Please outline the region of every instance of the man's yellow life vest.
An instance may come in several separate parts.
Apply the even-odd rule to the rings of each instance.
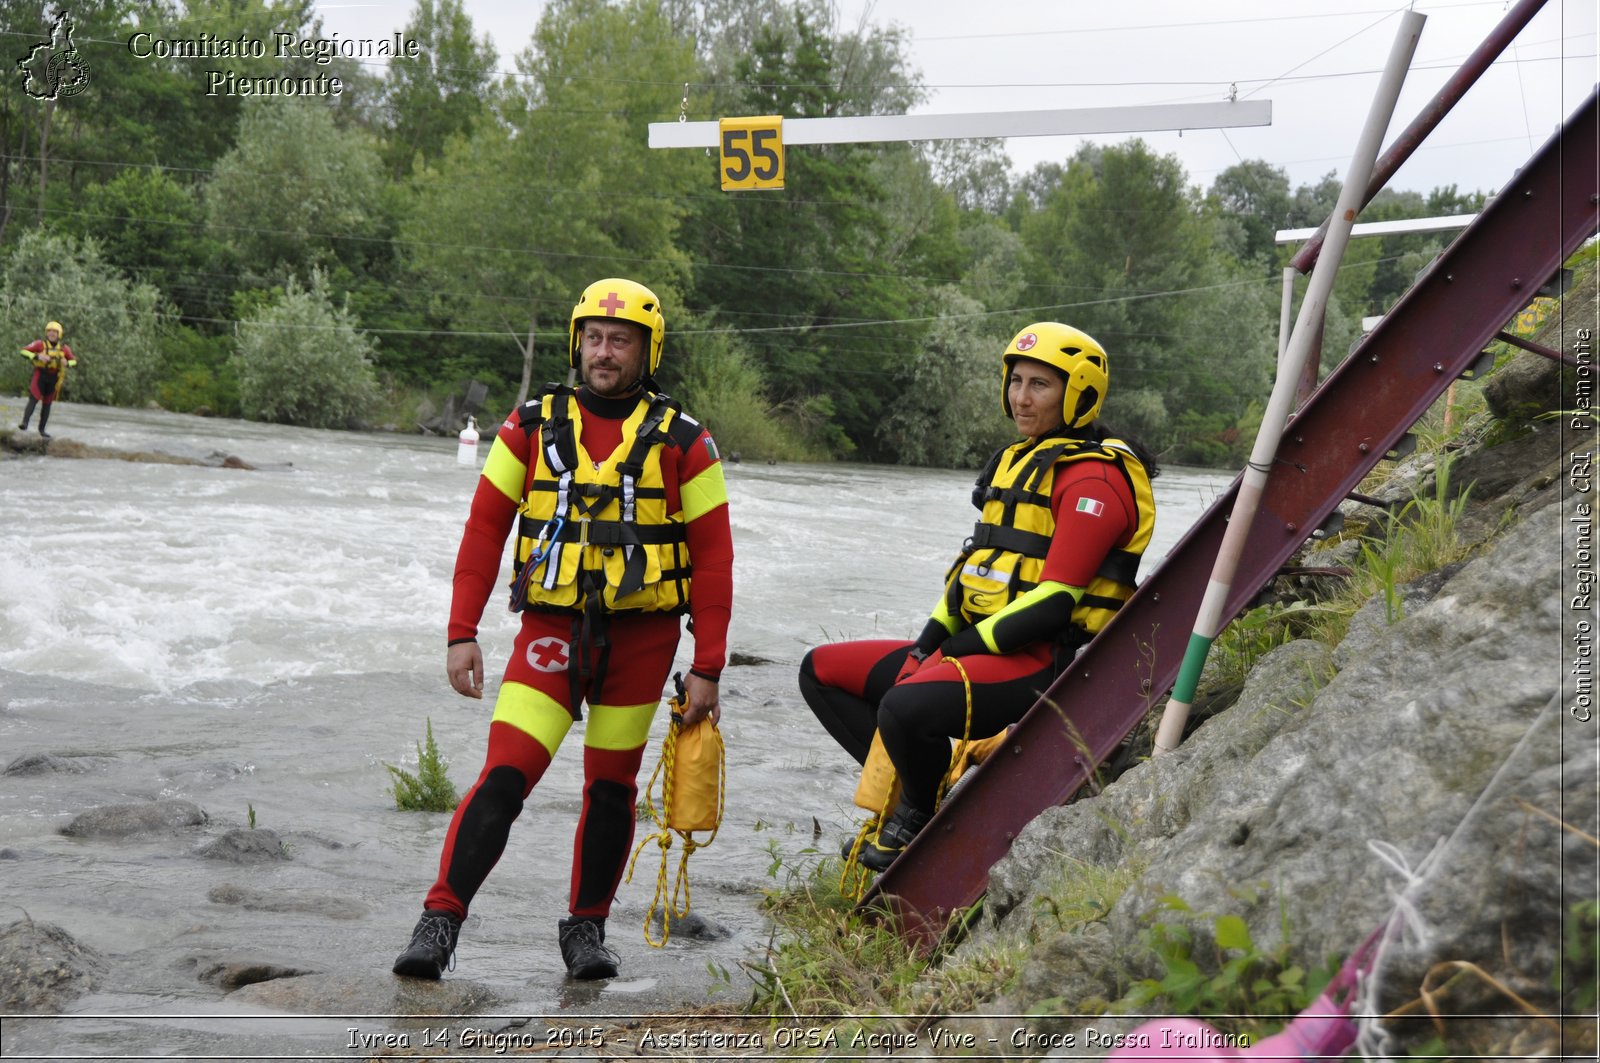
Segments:
[[[537,419],[524,416],[524,427],[540,434],[532,449],[526,496],[520,506],[511,608],[614,612],[685,612],[688,607],[691,569],[682,510],[668,511],[660,453],[676,420],[684,416],[678,402],[661,394],[645,393],[622,426],[622,441],[608,458],[596,464],[580,445],[583,411],[573,389],[552,384],[533,401],[540,405]]]
[[[1110,438],[1101,441],[1048,437],[1037,441],[1025,440],[999,451],[978,483],[972,499],[982,512],[971,539],[948,576],[947,607],[952,616],[959,614],[970,624],[995,613],[1038,584],[1055,528],[1051,500],[1056,470],[1077,461],[1106,461],[1116,466],[1128,480],[1138,511],[1138,524],[1126,547],[1112,549],[1074,609],[1071,622],[1091,634],[1098,632],[1133,593],[1138,565],[1153,533],[1155,509],[1148,473],[1127,443]]]

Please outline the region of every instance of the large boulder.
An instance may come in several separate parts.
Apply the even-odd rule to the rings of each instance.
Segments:
[[[11,924],[0,931],[0,1011],[23,1013],[47,1013],[60,1011],[70,1001],[94,989],[105,968],[104,960],[96,951],[77,942],[67,931],[53,924],[24,919]]]
[[[290,853],[277,833],[265,828],[233,829],[200,849],[200,855],[210,859],[239,864],[275,862],[291,859]]]
[[[160,800],[150,802],[101,806],[79,814],[60,830],[63,835],[80,838],[121,838],[154,833],[171,833],[187,828],[201,826],[207,822],[209,816],[198,806],[186,800]]]
[[[23,776],[61,774],[81,774],[90,771],[101,759],[85,754],[65,754],[31,753],[21,755],[10,761],[0,775],[11,776]]]

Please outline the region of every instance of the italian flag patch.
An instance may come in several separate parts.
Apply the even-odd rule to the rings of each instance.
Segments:
[[[1080,497],[1077,501],[1075,508],[1077,512],[1084,513],[1097,517],[1103,514],[1104,506],[1100,501],[1085,497]]]

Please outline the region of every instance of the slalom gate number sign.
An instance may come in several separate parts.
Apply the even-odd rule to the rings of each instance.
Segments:
[[[719,128],[721,189],[726,190],[783,189],[785,164],[782,136],[782,115],[721,118]]]

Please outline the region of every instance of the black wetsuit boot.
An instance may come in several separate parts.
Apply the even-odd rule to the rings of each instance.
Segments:
[[[605,945],[605,924],[603,919],[573,917],[560,919],[558,926],[558,937],[561,953],[571,978],[579,980],[594,980],[614,977],[618,973],[620,961],[617,953]]]

